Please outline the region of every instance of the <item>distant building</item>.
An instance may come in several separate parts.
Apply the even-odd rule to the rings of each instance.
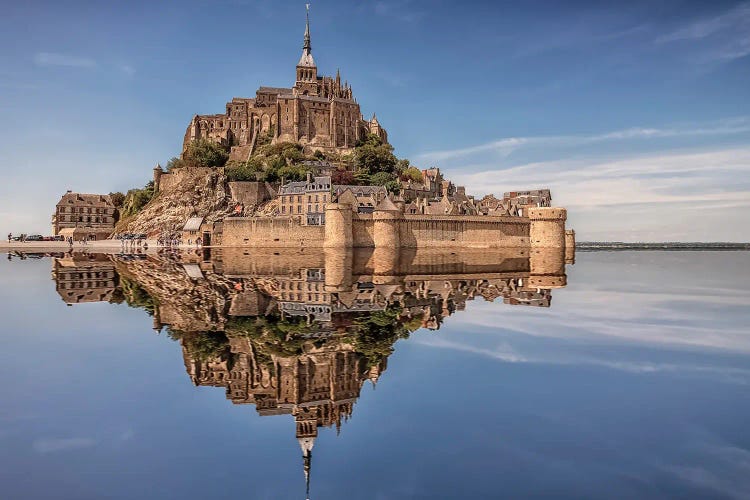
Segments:
[[[92,240],[106,239],[113,231],[118,218],[118,212],[109,195],[75,193],[69,190],[57,204],[55,212],[52,217],[52,230],[54,234],[79,240],[83,239]]]

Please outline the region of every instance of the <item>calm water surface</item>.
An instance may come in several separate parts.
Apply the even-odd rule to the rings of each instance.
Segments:
[[[18,254],[0,262],[0,380],[0,498],[82,499],[305,498],[307,475],[311,499],[470,498],[749,498],[750,486],[750,252],[603,252],[579,254],[565,277],[535,274],[527,256],[461,260],[461,256],[402,257],[391,272],[378,272],[372,256],[317,257],[305,256],[188,255],[160,257],[81,255],[21,259]]]

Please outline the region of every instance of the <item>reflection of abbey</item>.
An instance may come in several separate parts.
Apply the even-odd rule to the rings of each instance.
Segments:
[[[439,330],[444,318],[465,309],[468,301],[501,299],[505,304],[550,307],[551,289],[566,286],[565,261],[555,249],[513,249],[455,252],[416,250],[394,253],[386,249],[328,249],[318,252],[290,251],[280,252],[226,248],[183,253],[110,255],[74,253],[54,259],[53,274],[59,295],[68,304],[96,301],[121,302],[144,309],[153,316],[153,328],[160,331],[165,327],[182,345],[185,368],[195,386],[224,387],[228,399],[236,404],[253,404],[260,416],[289,415],[295,420],[295,434],[302,450],[305,475],[309,478],[312,450],[320,426],[338,428],[350,417],[363,385],[369,381],[374,385],[387,367],[387,359],[396,341],[421,328]]]
[[[226,104],[226,113],[210,115],[196,115],[191,121],[185,134],[183,152],[192,141],[206,138],[232,148],[230,158],[238,160],[245,160],[253,149],[260,135],[270,136],[273,142],[293,142],[302,144],[310,150],[332,151],[341,153],[350,151],[358,141],[371,132],[387,143],[387,133],[379,124],[375,115],[369,120],[364,119],[359,106],[348,83],[342,82],[338,71],[335,77],[319,76],[312,53],[309,22],[308,18],[304,36],[303,52],[296,67],[296,79],[293,86],[285,88],[262,86],[257,90],[255,98],[234,98]]]

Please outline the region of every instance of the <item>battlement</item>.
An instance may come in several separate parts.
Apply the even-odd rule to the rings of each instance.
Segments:
[[[554,220],[565,221],[567,218],[567,211],[565,208],[545,207],[533,207],[528,209],[528,218],[532,220]]]

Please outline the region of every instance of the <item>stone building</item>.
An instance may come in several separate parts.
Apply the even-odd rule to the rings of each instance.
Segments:
[[[56,210],[52,217],[52,230],[54,235],[59,235],[77,240],[85,239],[90,240],[97,240],[106,239],[113,231],[118,218],[118,212],[109,195],[87,194],[75,193],[71,191],[67,191],[56,205]]]
[[[278,215],[285,216],[294,216],[304,225],[325,225],[325,208],[328,203],[343,196],[354,209],[360,213],[372,213],[376,205],[386,197],[387,191],[383,186],[365,186],[332,184],[330,176],[308,176],[307,180],[284,183],[279,189],[278,198]]]
[[[184,137],[183,152],[193,140],[206,139],[231,147],[230,160],[245,160],[252,152],[257,142],[261,137],[270,139],[272,143],[289,141],[302,144],[307,151],[325,151],[343,153],[351,151],[358,141],[371,132],[387,143],[388,139],[386,130],[381,126],[374,114],[369,121],[364,118],[349,83],[342,80],[338,70],[335,77],[318,75],[318,69],[312,54],[309,19],[308,15],[304,37],[303,51],[295,70],[296,76],[294,85],[290,87],[276,87],[262,86],[257,90],[254,98],[234,98],[226,104],[225,114],[195,115],[188,126]]]
[[[551,207],[551,193],[549,189],[540,189],[536,190],[505,192],[502,201],[491,194],[486,196],[477,202],[477,207],[480,213],[485,215],[506,216],[526,216],[530,208],[541,207]]]

